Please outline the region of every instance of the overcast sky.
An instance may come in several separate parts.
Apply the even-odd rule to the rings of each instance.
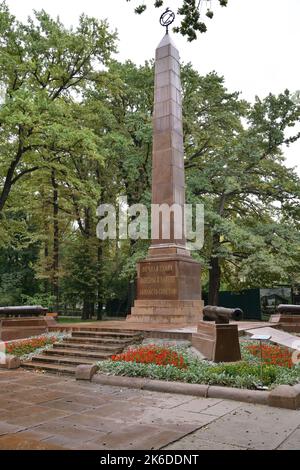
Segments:
[[[202,75],[214,70],[224,76],[226,85],[230,91],[241,91],[244,98],[252,101],[256,95],[263,97],[270,92],[278,93],[287,88],[292,91],[300,90],[300,64],[298,55],[300,40],[300,0],[230,0],[227,8],[217,7],[217,0],[212,0],[215,17],[211,20],[207,19],[208,32],[201,35],[197,41],[189,43],[179,35],[175,35],[175,41],[180,51],[182,61],[191,63]],[[119,34],[119,60],[130,59],[136,63],[142,63],[154,56],[154,51],[164,32],[158,21],[161,10],[152,7],[141,16],[134,14],[134,6],[144,2],[140,0],[131,0],[131,4],[123,0],[7,0],[10,9],[17,17],[24,20],[35,9],[44,9],[54,16],[58,15],[66,25],[76,25],[79,16],[82,12],[100,18],[107,18],[112,29],[117,29]],[[300,141],[285,151],[288,166],[297,166],[300,174]],[[181,0],[169,0],[167,5],[175,10]],[[145,3],[152,4],[154,0],[146,0]]]

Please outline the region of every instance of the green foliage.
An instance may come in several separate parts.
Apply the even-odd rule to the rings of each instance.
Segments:
[[[205,33],[207,30],[206,24],[202,19],[204,7],[209,5],[207,0],[182,0],[182,5],[178,8],[177,13],[181,18],[180,26],[172,28],[175,32],[179,33],[186,37],[190,42],[198,38],[197,37],[198,33]],[[152,3],[156,9],[162,7],[167,3],[164,0],[152,0],[147,3]],[[144,13],[147,8],[147,4],[143,3],[135,7],[135,13],[140,14]],[[211,9],[207,9],[205,14],[210,20],[215,15]],[[217,0],[220,6],[226,7],[228,3],[228,0]],[[172,3],[168,2],[167,6],[172,8]],[[128,2],[132,0],[125,0]]]

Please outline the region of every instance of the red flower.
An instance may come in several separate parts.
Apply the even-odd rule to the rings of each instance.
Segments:
[[[179,368],[186,368],[187,365],[183,356],[179,354],[175,351],[168,348],[156,346],[157,345],[150,345],[142,347],[132,349],[124,353],[118,354],[111,357],[112,361],[120,361],[142,363],[148,364],[165,365],[172,365]]]
[[[262,358],[264,364],[270,364],[285,367],[292,368],[293,366],[292,357],[292,353],[286,348],[276,345],[262,344]],[[261,350],[258,344],[248,345],[247,348],[249,352],[253,355],[257,357],[261,357]]]

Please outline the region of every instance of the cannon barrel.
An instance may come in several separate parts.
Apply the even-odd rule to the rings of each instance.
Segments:
[[[203,319],[206,321],[214,321],[217,323],[229,323],[229,319],[238,321],[243,319],[243,311],[239,308],[229,308],[214,306],[209,306],[209,305],[204,307],[203,312]]]
[[[29,316],[31,315],[36,316],[47,313],[48,309],[43,307],[39,305],[40,306],[18,306],[0,307],[0,317],[3,316]]]
[[[277,311],[278,313],[287,314],[293,314],[300,315],[300,305],[285,304],[281,304],[277,306]]]

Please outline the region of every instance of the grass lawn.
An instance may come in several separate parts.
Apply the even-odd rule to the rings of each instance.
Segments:
[[[83,320],[79,317],[69,318],[71,317],[58,317],[57,321],[59,322],[57,323],[87,323],[99,321],[100,320],[95,319]]]

